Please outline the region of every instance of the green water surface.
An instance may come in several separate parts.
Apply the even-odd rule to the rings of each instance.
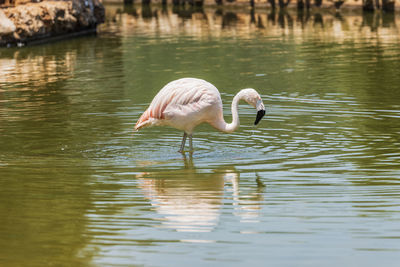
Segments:
[[[399,266],[400,258],[400,41],[395,17],[310,15],[306,16],[213,10],[177,13],[157,7],[147,8],[107,5],[107,22],[99,27],[98,35],[29,47],[0,50],[0,266]],[[257,111],[244,104],[239,107],[241,126],[237,133],[227,134],[218,132],[208,125],[200,125],[194,133],[194,154],[177,154],[182,133],[172,128],[149,128],[133,134],[134,124],[160,88],[168,82],[183,77],[196,77],[208,80],[220,90],[224,104],[225,120],[230,121],[230,104],[234,94],[243,88],[253,87],[261,94],[268,112],[257,128],[253,124]]]

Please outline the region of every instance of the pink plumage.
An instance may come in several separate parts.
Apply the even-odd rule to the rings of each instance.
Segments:
[[[173,81],[164,86],[154,98],[149,106],[136,123],[135,130],[148,126],[157,125],[169,125],[182,130],[184,130],[188,133],[191,133],[194,127],[210,118],[210,116],[205,116],[207,111],[215,110],[215,106],[220,106],[222,109],[222,103],[219,92],[213,85],[203,80],[191,78],[185,78]]]
[[[154,98],[148,108],[140,117],[135,126],[136,131],[144,127],[158,125],[166,125],[185,131],[180,150],[182,153],[187,134],[189,136],[191,150],[192,148],[192,134],[195,127],[203,122],[207,122],[217,129],[226,132],[233,132],[239,125],[239,119],[237,113],[237,108],[238,102],[241,98],[258,109],[257,110],[264,112],[260,118],[265,114],[264,106],[258,93],[253,89],[243,89],[236,95],[232,104],[232,109],[233,121],[230,125],[225,122],[223,116],[222,103],[219,91],[215,86],[208,82],[200,79],[192,78],[185,78],[173,81],[164,86]]]

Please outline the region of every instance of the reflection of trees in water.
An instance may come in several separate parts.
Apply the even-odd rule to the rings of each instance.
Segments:
[[[229,12],[224,12],[221,14],[222,18],[222,28],[226,28],[227,26],[232,27],[236,26],[237,22],[238,22],[238,18],[236,13],[228,11]]]
[[[322,15],[320,13],[316,13],[314,16],[314,25],[320,25],[322,27],[324,26],[323,19]]]
[[[202,7],[195,6],[189,5],[191,6],[178,5],[172,7],[172,13],[178,15],[178,17],[185,19],[191,19],[193,14],[201,14],[205,15],[204,11]]]
[[[122,59],[121,52],[116,49],[112,50],[108,48],[120,46],[118,38],[110,39],[105,47],[96,45],[96,37],[83,42],[79,39],[59,43],[49,46],[28,48],[11,53],[6,57],[1,57],[2,66],[8,66],[3,71],[4,75],[0,79],[6,86],[9,82],[13,87],[4,86],[0,92],[0,99],[5,99],[7,104],[0,105],[0,117],[1,129],[4,133],[1,139],[6,143],[0,147],[3,152],[18,151],[24,146],[25,153],[35,153],[39,150],[50,152],[59,151],[61,146],[77,147],[81,145],[87,146],[89,138],[93,140],[93,136],[82,135],[82,129],[93,121],[85,117],[88,111],[95,112],[111,112],[118,105],[96,106],[84,102],[93,103],[93,99],[109,101],[109,87],[104,86],[112,82],[112,79],[104,79],[103,73],[108,73],[107,69],[118,64]],[[80,76],[80,80],[74,80],[75,72],[86,73]],[[104,125],[110,125],[110,120],[116,120],[116,118],[102,118],[109,121]],[[87,64],[93,64],[88,72]],[[118,89],[114,89],[114,95]],[[121,84],[120,80],[116,81]]]
[[[376,32],[379,28],[395,28],[396,26],[395,14],[377,13],[370,13],[366,12],[368,13],[363,13],[361,26],[365,26],[370,28],[372,32]]]
[[[122,59],[120,49],[110,49],[120,47],[120,39],[112,38],[99,44],[97,38],[85,37],[49,45],[29,47],[19,50],[10,50],[2,51],[1,66],[8,68],[2,69],[0,99],[0,131],[1,137],[0,162],[0,212],[1,216],[0,237],[1,257],[7,266],[44,266],[50,264],[71,264],[77,266],[87,266],[90,261],[91,253],[81,251],[90,241],[87,233],[88,221],[87,212],[93,207],[92,196],[90,161],[84,159],[83,150],[93,148],[95,142],[100,142],[107,131],[106,125],[120,125],[119,117],[89,117],[88,111],[95,113],[113,113],[120,104],[110,103],[110,88],[113,94],[122,94],[120,77],[116,77],[119,86],[112,88],[112,75],[109,68],[114,69]],[[93,100],[106,102],[102,105],[93,105]],[[79,79],[75,79],[75,72],[79,72]],[[93,128],[98,130],[89,133]],[[64,152],[68,151],[68,158]]]
[[[0,58],[2,75],[0,81],[3,91],[0,91],[0,99],[3,99],[5,104],[0,105],[0,119],[3,145],[0,147],[0,151],[7,153],[14,151],[20,151],[21,147],[25,147],[25,152],[29,153],[43,145],[43,150],[51,146],[51,139],[46,142],[34,139],[39,135],[41,130],[52,133],[53,140],[65,134],[67,120],[69,113],[67,108],[59,116],[65,120],[59,124],[65,126],[60,128],[53,128],[49,126],[54,124],[51,117],[56,111],[56,107],[55,103],[62,105],[69,103],[69,98],[62,89],[68,79],[72,77],[78,55],[75,50],[67,50],[63,53],[55,53],[44,48],[33,47],[25,50],[20,50],[14,51]]]
[[[240,188],[239,180],[240,174],[234,167],[222,167],[209,171],[203,173],[201,169],[196,169],[193,164],[192,159],[185,159],[185,166],[183,169],[157,172],[144,172],[137,176],[139,186],[142,190],[145,197],[150,200],[152,205],[157,213],[163,217],[159,220],[164,227],[176,229],[178,231],[184,231],[205,232],[212,231],[218,223],[224,199],[232,199],[234,214],[243,220],[257,221],[262,199],[263,201],[264,186],[261,181],[257,178],[251,189]]]
[[[157,20],[160,15],[164,15],[168,16],[168,7],[164,5],[161,6],[161,12],[160,7],[156,7],[151,5],[143,5],[139,7],[130,4],[128,5],[124,5],[121,12],[127,14],[134,16],[135,18],[139,17],[138,9],[140,12],[141,18],[150,20],[153,18]],[[201,6],[193,5],[181,5],[177,4],[172,6],[171,11],[172,9],[172,14],[176,14],[179,18],[188,19],[192,18],[192,14],[205,14],[204,10]]]
[[[4,83],[3,89],[9,83],[16,83],[31,84],[35,87],[39,88],[48,83],[64,80],[72,76],[72,74],[77,55],[75,51],[68,51],[62,54],[46,54],[38,55],[34,52],[23,50],[18,50],[13,53],[8,53],[4,56],[0,58],[0,71],[2,74],[0,77],[0,84]],[[39,50],[34,48],[33,50]]]
[[[260,5],[269,7],[276,10],[277,4],[280,10],[287,8],[289,5],[294,6],[299,10],[303,10],[305,9],[309,10],[313,6],[319,8],[321,8],[324,4],[325,8],[334,8],[338,10],[346,3],[349,7],[357,5],[364,11],[370,12],[376,10],[382,10],[389,13],[394,13],[396,0],[362,0],[362,4],[356,0],[352,1],[338,0],[298,0],[294,1],[290,0],[264,0],[262,1],[257,1],[258,7]],[[169,3],[172,3],[173,6],[183,6],[187,5],[192,6],[198,6],[203,7],[205,0],[161,0],[161,4],[165,6]],[[207,4],[210,5],[211,3],[216,5],[221,6],[225,4],[240,3],[241,6],[247,4],[251,7],[255,7],[255,0],[251,0],[247,2],[240,1],[234,0],[209,0]],[[141,4],[144,6],[147,6],[151,4],[151,0],[141,0]],[[131,5],[135,0],[124,0],[124,3]],[[1,6],[1,0],[0,1]]]
[[[141,10],[141,12],[142,10],[141,15],[143,19],[150,19],[154,17],[157,17],[157,13],[153,13],[152,9],[150,5],[143,5]]]
[[[295,34],[308,33],[317,34],[323,36],[341,37],[349,34],[354,38],[363,37],[371,31],[376,32],[378,28],[386,28],[394,34],[377,34],[377,38],[393,39],[397,35],[396,24],[396,18],[394,14],[376,13],[364,13],[360,15],[344,15],[338,12],[332,13],[333,14],[316,12],[308,9],[299,9],[296,11],[284,9],[271,9],[267,11],[256,9],[251,9],[245,12],[219,7],[215,9],[199,7],[190,5],[177,5],[170,8],[163,6],[141,6],[129,5],[118,11],[122,16],[113,16],[117,19],[129,21],[129,25],[134,25],[136,28],[154,30],[162,34],[164,31],[168,34],[185,32],[197,35],[219,35],[224,33],[224,31],[233,32],[238,35],[250,35],[255,31],[269,35],[282,35],[281,30],[296,30],[290,32]],[[132,31],[134,28],[127,28],[126,31]],[[314,28],[318,24],[318,31]]]

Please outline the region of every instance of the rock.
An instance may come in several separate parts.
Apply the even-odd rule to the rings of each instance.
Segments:
[[[12,34],[16,29],[16,28],[13,22],[9,19],[8,18],[0,8],[0,35],[5,35]]]
[[[82,32],[92,32],[96,30],[97,25],[104,21],[104,8],[98,0],[65,0],[61,1],[45,1],[37,3],[29,3],[10,8],[0,9],[0,45],[5,45],[21,43],[27,43],[37,40],[43,40],[55,37]]]

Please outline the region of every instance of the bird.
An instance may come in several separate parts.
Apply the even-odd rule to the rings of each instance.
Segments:
[[[255,89],[251,88],[242,89],[234,96],[231,107],[232,115],[232,123],[225,122],[223,115],[223,106],[220,93],[214,85],[202,79],[194,78],[182,78],[170,82],[163,87],[157,94],[152,101],[149,106],[140,117],[135,125],[134,130],[137,131],[142,128],[150,126],[171,126],[184,132],[179,152],[183,154],[187,137],[189,137],[189,151],[193,152],[192,136],[195,127],[202,123],[208,123],[216,129],[228,133],[234,132],[240,126],[238,111],[238,104],[241,99],[257,109],[257,115],[254,123],[256,126],[265,114],[265,107],[261,98]]]

